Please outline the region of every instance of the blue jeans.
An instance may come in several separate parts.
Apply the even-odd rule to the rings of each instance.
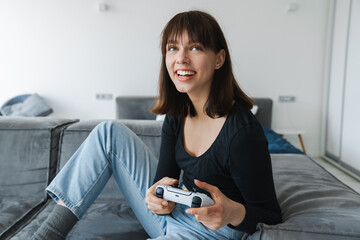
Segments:
[[[57,202],[60,198],[68,208],[80,219],[95,200],[105,186],[112,174],[113,174],[119,188],[125,198],[144,228],[151,238],[162,239],[239,239],[245,234],[232,229],[226,226],[216,231],[207,228],[197,221],[194,216],[184,213],[187,207],[182,205],[177,205],[170,215],[158,215],[151,212],[147,207],[145,200],[146,191],[152,184],[155,174],[158,161],[145,144],[130,130],[125,126],[119,123],[108,121],[102,123],[95,127],[88,137],[46,189],[49,195]]]

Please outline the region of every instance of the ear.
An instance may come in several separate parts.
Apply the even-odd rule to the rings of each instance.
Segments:
[[[225,61],[226,55],[225,51],[226,50],[222,49],[216,54],[216,61],[215,70],[216,70],[220,69],[223,65]]]

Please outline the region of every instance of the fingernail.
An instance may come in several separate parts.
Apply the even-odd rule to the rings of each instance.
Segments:
[[[163,206],[168,206],[168,202],[164,201],[162,203]]]
[[[188,209],[187,208],[186,213],[190,214],[192,212]]]

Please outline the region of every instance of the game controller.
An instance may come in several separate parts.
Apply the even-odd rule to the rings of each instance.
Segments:
[[[161,184],[156,187],[155,191],[155,195],[158,197],[168,201],[176,202],[177,203],[186,205],[192,208],[211,206],[214,204],[214,201],[208,196],[206,194],[188,191],[184,190],[174,187],[166,185],[161,185]]]

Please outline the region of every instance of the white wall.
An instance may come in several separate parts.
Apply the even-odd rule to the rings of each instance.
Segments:
[[[298,3],[298,11],[287,12],[286,8],[290,1],[283,0],[229,0],[225,1],[207,0],[186,0],[180,1],[158,0],[104,0],[109,6],[109,11],[100,13],[97,9],[98,0],[0,0],[0,103],[18,94],[36,92],[43,96],[54,109],[53,117],[79,118],[83,119],[96,118],[115,118],[115,101],[100,101],[95,99],[95,93],[112,93],[114,97],[120,95],[156,95],[160,56],[159,42],[161,31],[167,21],[178,12],[191,9],[205,10],[214,15],[222,27],[229,43],[236,76],[241,86],[251,97],[271,97],[274,101],[273,128],[298,128],[307,131],[304,139],[308,152],[313,155],[320,155],[320,141],[323,70],[329,0],[294,0],[290,2]],[[281,103],[277,101],[279,95],[296,95],[296,103]],[[291,141],[298,147],[298,139],[289,137]]]

